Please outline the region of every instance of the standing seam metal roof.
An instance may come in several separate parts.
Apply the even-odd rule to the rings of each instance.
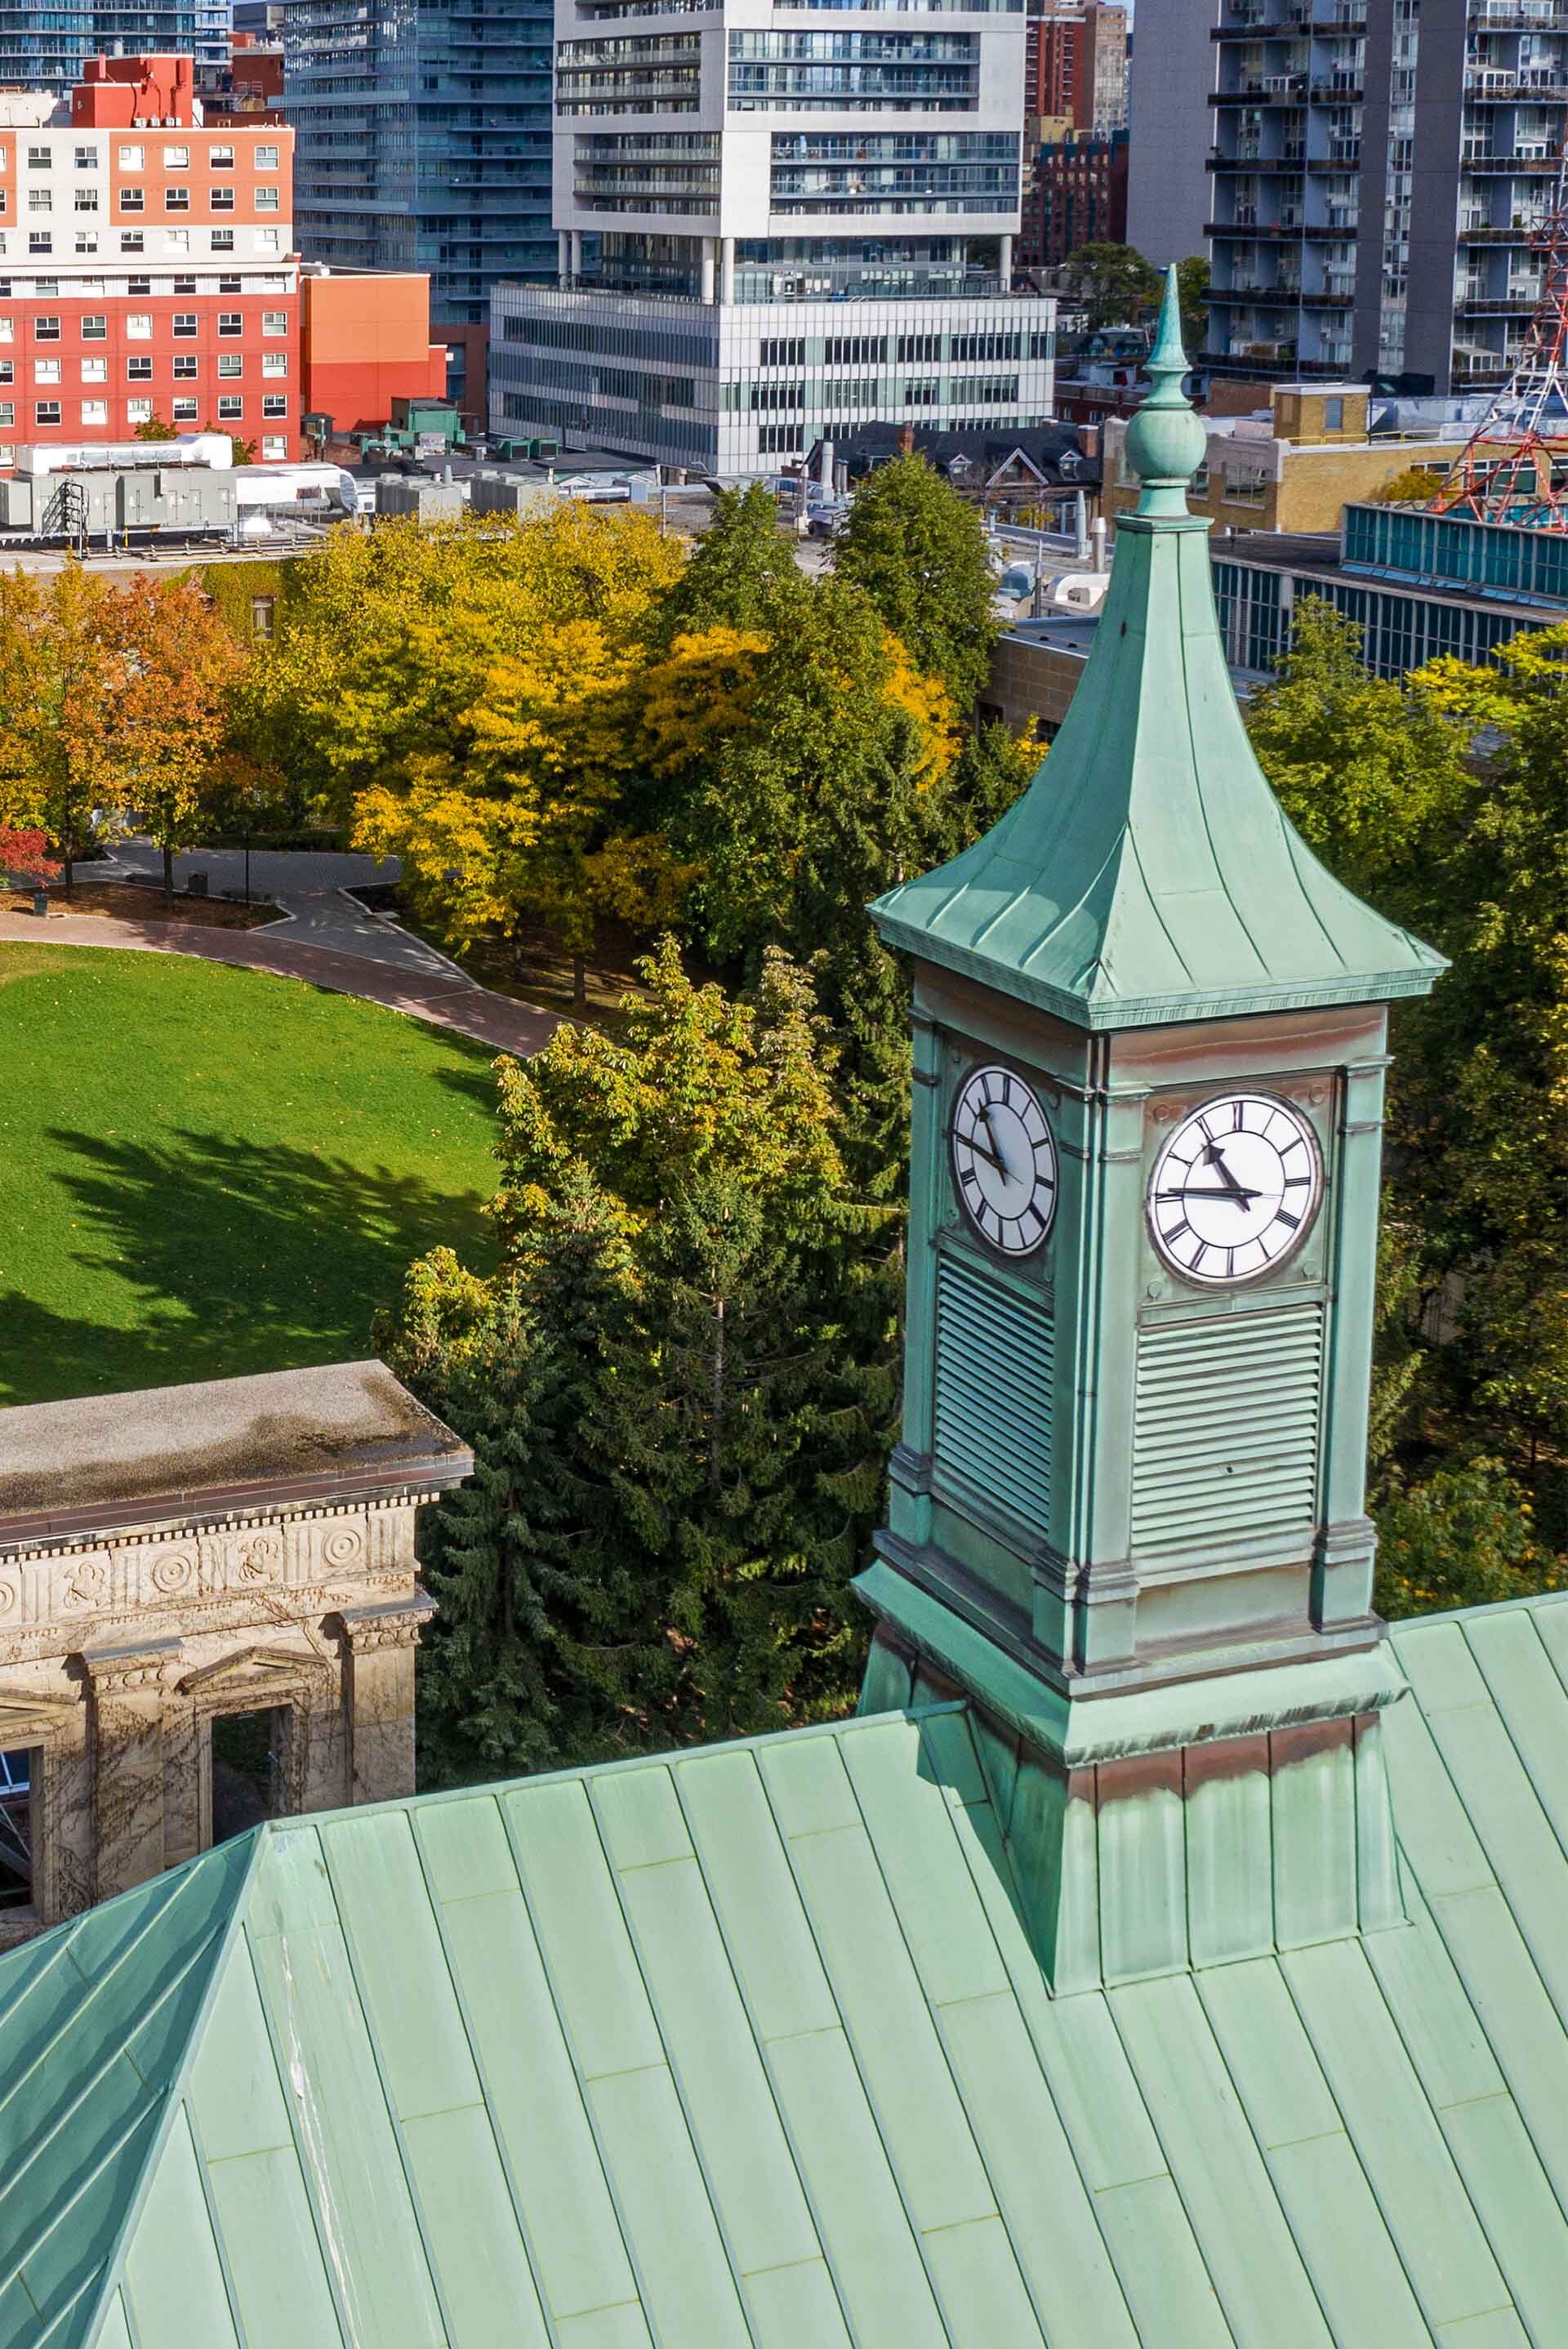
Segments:
[[[1394,1642],[1415,1691],[1386,1724],[1410,1926],[1057,2000],[1046,1993],[1007,1877],[1008,1757],[963,1706],[941,1705],[614,1767],[269,1826],[0,1959],[0,2349],[1522,2349],[1563,2339],[1568,2277],[1568,1598],[1402,1625]]]

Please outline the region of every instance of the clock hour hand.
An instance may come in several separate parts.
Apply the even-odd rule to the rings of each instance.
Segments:
[[[1244,1206],[1260,1195],[1255,1191],[1247,1190],[1238,1184],[1227,1166],[1218,1147],[1211,1141],[1205,1144],[1205,1160],[1218,1171],[1224,1193],[1237,1204]]]

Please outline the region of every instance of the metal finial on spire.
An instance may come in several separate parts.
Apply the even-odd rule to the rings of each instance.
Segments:
[[[1181,387],[1189,367],[1182,344],[1177,266],[1169,266],[1154,345],[1146,366],[1154,388],[1130,423],[1126,444],[1127,460],[1144,485],[1137,512],[1144,517],[1184,517],[1187,512],[1185,485],[1204,459],[1207,437]]]

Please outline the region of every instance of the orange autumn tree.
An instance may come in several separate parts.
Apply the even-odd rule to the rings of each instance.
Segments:
[[[0,572],[0,823],[42,831],[58,848],[67,890],[71,886],[74,861],[91,839],[95,819],[119,812],[119,778],[110,750],[119,673],[107,617],[120,591],[71,561],[46,578],[19,571]]]
[[[198,840],[210,812],[210,802],[229,720],[232,694],[245,657],[210,600],[193,580],[139,580],[104,605],[101,622],[117,678],[107,747],[121,804],[145,829],[162,854],[165,901],[172,900],[174,853]]]

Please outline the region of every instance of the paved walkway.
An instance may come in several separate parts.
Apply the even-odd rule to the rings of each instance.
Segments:
[[[432,955],[432,968],[411,967],[394,957],[302,943],[295,924],[273,924],[249,931],[168,923],[133,911],[124,918],[92,915],[52,915],[46,922],[30,914],[0,910],[0,943],[56,944],[177,953],[287,977],[379,1004],[480,1040],[497,1049],[526,1057],[543,1047],[559,1023],[554,1015],[486,990],[438,955]],[[138,901],[141,893],[128,887],[127,900]]]
[[[399,873],[398,862],[347,854],[256,850],[249,858],[252,897],[278,904],[289,917],[288,933],[279,926],[273,936],[291,936],[295,942],[389,965],[418,978],[474,987],[478,984],[439,951],[388,919],[373,916],[345,893],[366,883],[396,883]],[[206,874],[210,895],[243,890],[246,861],[241,850],[200,850],[176,855],[176,887],[185,889],[192,874]],[[132,839],[118,845],[110,863],[83,869],[81,878],[113,879],[132,871],[162,879],[162,855],[149,843]],[[132,884],[128,895],[141,903],[139,887]]]

